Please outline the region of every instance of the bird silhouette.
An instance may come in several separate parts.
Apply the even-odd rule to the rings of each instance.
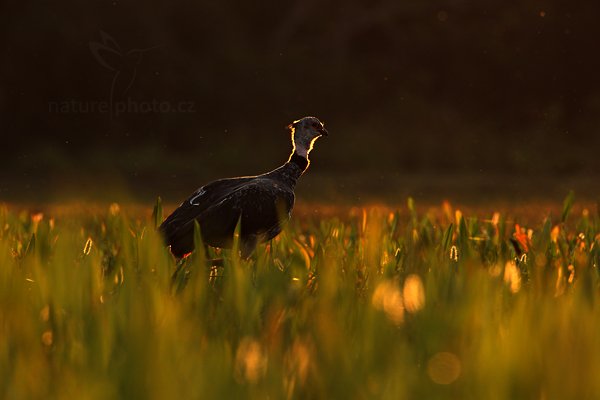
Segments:
[[[155,46],[143,49],[132,49],[125,52],[112,36],[100,30],[101,42],[93,41],[89,42],[89,47],[92,54],[100,65],[112,72],[113,75],[111,83],[109,96],[111,108],[116,96],[125,96],[132,86],[136,78],[138,67],[142,61],[144,54],[161,46]]]
[[[222,179],[210,183],[201,187],[193,193],[160,225],[159,229],[174,256],[182,257],[194,250],[194,221],[198,221],[202,238],[205,244],[215,247],[228,248],[232,246],[234,232],[238,223],[240,224],[240,248],[243,258],[250,256],[258,243],[270,240],[280,233],[284,224],[289,220],[295,200],[294,188],[298,179],[305,171],[310,163],[308,157],[317,138],[329,135],[322,122],[314,117],[305,117],[292,123],[288,127],[291,132],[293,151],[287,162],[278,168],[261,175]]]

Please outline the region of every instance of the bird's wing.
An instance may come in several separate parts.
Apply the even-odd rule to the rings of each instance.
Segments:
[[[292,189],[272,179],[259,178],[236,193],[241,200],[237,203],[241,205],[242,227],[242,235],[246,232],[261,235],[266,235],[268,239],[279,233],[282,222],[288,219],[294,203],[294,194]]]
[[[168,243],[182,230],[187,231],[193,227],[193,221],[199,217],[206,211],[222,201],[245,185],[255,177],[244,177],[240,178],[223,179],[212,182],[200,188],[193,193],[170,215],[164,220],[159,229],[164,235]]]

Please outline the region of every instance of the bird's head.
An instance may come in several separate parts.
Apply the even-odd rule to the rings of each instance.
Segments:
[[[288,126],[291,132],[295,152],[299,155],[307,158],[308,154],[312,149],[315,141],[322,136],[328,136],[328,132],[321,121],[315,117],[308,116],[295,121]]]

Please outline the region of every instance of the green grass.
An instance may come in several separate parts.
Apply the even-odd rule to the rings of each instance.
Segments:
[[[376,207],[352,210],[337,217],[296,216],[286,230],[270,244],[260,247],[250,261],[241,260],[232,252],[224,250],[225,266],[211,271],[200,251],[187,259],[179,268],[153,229],[162,211],[136,213],[114,206],[102,212],[74,211],[43,215],[0,208],[0,398],[147,399],[321,398],[326,399],[600,399],[600,273],[600,221],[596,210],[572,212],[573,198],[569,195],[560,214],[523,227],[488,209],[489,219],[463,215],[447,206],[428,212],[418,212],[411,200],[397,211]]]

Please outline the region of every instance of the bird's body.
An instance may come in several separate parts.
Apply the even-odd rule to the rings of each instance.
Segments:
[[[308,155],[316,138],[327,133],[320,121],[313,117],[306,117],[290,125],[294,150],[288,161],[277,169],[261,175],[217,180],[199,188],[186,200],[158,227],[175,256],[180,257],[194,250],[194,221],[198,222],[204,243],[211,246],[225,248],[231,247],[236,226],[240,222],[240,246],[244,257],[250,256],[257,243],[270,240],[280,233],[283,225],[290,218],[295,199],[294,190],[297,181],[309,165]]]

